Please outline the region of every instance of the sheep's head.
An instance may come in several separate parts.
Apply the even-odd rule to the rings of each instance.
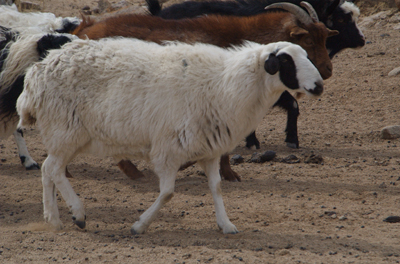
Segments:
[[[273,9],[277,8],[286,10],[294,15],[294,19],[293,23],[287,23],[286,25],[289,36],[291,42],[299,45],[306,50],[309,58],[317,68],[324,80],[332,76],[332,65],[326,47],[326,42],[327,38],[338,34],[338,31],[328,29],[323,23],[319,22],[317,14],[310,4],[306,2],[301,2],[302,6],[307,9],[308,13],[300,7],[296,5],[288,3],[277,3],[266,7],[266,9]]]
[[[298,93],[303,93],[313,97],[321,95],[323,91],[323,81],[317,69],[310,61],[307,57],[307,53],[300,46],[285,42],[280,42],[273,44],[273,52],[267,52],[261,56],[265,59],[264,68],[267,73],[271,75],[276,75],[283,84],[288,90],[292,90]]]

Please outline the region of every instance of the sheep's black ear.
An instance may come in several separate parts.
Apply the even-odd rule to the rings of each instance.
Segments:
[[[272,75],[276,74],[279,71],[280,67],[280,63],[278,59],[275,54],[271,53],[269,57],[265,62],[264,67],[267,73],[268,73]]]

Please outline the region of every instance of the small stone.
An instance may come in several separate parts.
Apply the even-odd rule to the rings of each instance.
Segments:
[[[398,68],[395,68],[388,73],[388,76],[395,76],[399,74],[400,74],[400,67],[396,67]]]
[[[321,155],[317,155],[311,154],[307,159],[306,157],[305,163],[321,164],[323,161],[323,159]]]
[[[393,126],[388,126],[384,127],[381,131],[381,138],[384,139],[395,139],[400,137],[400,125],[395,125]]]
[[[344,215],[340,217],[339,220],[342,221],[346,220],[348,218]]]
[[[240,164],[244,162],[244,158],[241,155],[237,154],[235,155],[233,155],[230,160],[231,165],[235,165]]]
[[[396,223],[400,222],[400,216],[390,216],[386,218],[382,221],[386,222],[391,223]]]
[[[296,163],[300,163],[300,160],[296,157],[298,156],[292,155],[290,155],[282,159],[282,162],[285,163],[292,164]]]
[[[86,5],[86,7],[85,5],[82,9],[83,11],[88,10],[90,10],[90,7]]]
[[[262,163],[265,162],[273,160],[276,155],[276,152],[274,151],[266,151],[260,155],[260,158]]]

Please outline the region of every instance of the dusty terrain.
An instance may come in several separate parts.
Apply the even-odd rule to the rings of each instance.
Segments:
[[[217,228],[213,203],[205,177],[197,165],[178,173],[175,196],[163,209],[145,234],[132,236],[129,228],[158,196],[158,181],[149,164],[139,161],[134,162],[147,176],[134,182],[120,172],[111,158],[77,157],[68,168],[74,177],[70,182],[85,204],[87,217],[87,228],[82,230],[72,224],[71,217],[63,199],[59,197],[59,206],[64,228],[61,232],[50,231],[43,222],[41,171],[27,171],[21,166],[13,138],[0,142],[0,263],[53,263],[57,262],[86,263],[329,263],[400,263],[400,223],[388,223],[383,221],[387,216],[400,215],[400,139],[384,140],[380,138],[380,130],[387,125],[400,125],[400,76],[388,77],[389,72],[400,65],[400,12],[382,5],[364,7],[362,19],[384,10],[376,20],[364,20],[364,32],[368,44],[362,49],[344,51],[333,59],[334,76],[325,82],[327,90],[319,100],[302,99],[300,103],[299,133],[301,149],[295,150],[287,148],[284,143],[285,113],[276,109],[267,115],[257,131],[258,138],[263,141],[261,151],[274,150],[278,154],[274,161],[262,164],[244,163],[233,167],[242,177],[242,182],[234,183],[223,181],[222,185],[227,214],[241,232],[234,235],[224,235]],[[95,8],[96,1],[44,1],[44,11],[66,16],[78,16],[81,8],[86,5]],[[37,162],[42,163],[47,155],[36,130],[26,130],[25,135],[30,153]],[[245,150],[243,141],[233,153],[241,154],[247,161],[255,150]],[[312,153],[323,157],[322,164],[310,164],[303,161]],[[281,161],[284,157],[295,154],[301,162],[290,164]]]

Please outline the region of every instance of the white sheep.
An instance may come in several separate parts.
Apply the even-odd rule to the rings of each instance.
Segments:
[[[321,76],[309,60],[305,51],[299,46],[285,42],[281,42],[264,45],[249,42],[242,46],[227,49],[205,44],[194,44],[170,43],[165,46],[133,39],[104,39],[99,41],[85,40],[76,40],[66,44],[59,50],[52,50],[46,58],[29,69],[26,75],[24,90],[17,102],[17,109],[20,119],[19,127],[36,123],[48,152],[48,156],[42,166],[43,200],[45,221],[57,228],[62,227],[57,206],[56,193],[57,187],[73,214],[73,221],[81,228],[85,227],[85,212],[82,203],[73,190],[65,174],[67,164],[78,154],[83,153],[114,157],[118,160],[122,159],[139,158],[151,161],[160,180],[160,194],[154,204],[140,216],[139,220],[132,226],[131,233],[144,233],[162,206],[173,197],[175,180],[179,167],[189,161],[198,161],[208,177],[209,185],[215,204],[217,223],[224,233],[238,233],[237,229],[230,221],[225,211],[221,193],[218,161],[221,155],[234,149],[241,140],[258,126],[267,110],[271,108],[285,89],[312,95],[320,95],[323,89]]]

